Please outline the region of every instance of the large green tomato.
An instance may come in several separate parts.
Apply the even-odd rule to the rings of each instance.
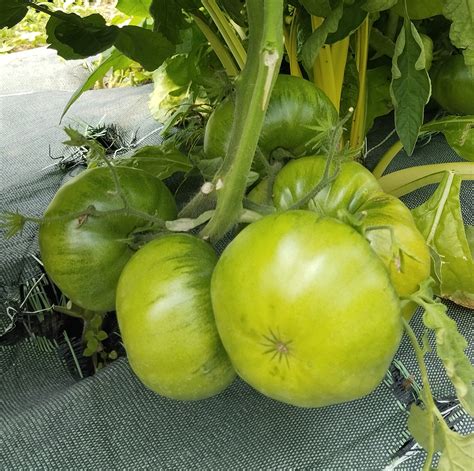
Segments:
[[[394,287],[400,297],[408,296],[417,290],[419,286],[430,274],[430,256],[428,248],[422,235],[417,228],[409,209],[398,199],[390,195],[383,193],[375,177],[361,165],[355,162],[346,162],[341,165],[336,179],[322,190],[305,207],[319,214],[337,218],[351,225],[363,235],[387,267]],[[273,203],[278,210],[286,210],[309,193],[322,177],[327,160],[322,157],[306,157],[288,163],[277,175],[273,188]],[[408,316],[414,306],[406,306],[404,311]]]
[[[145,225],[143,220],[133,216],[99,217],[60,218],[72,214],[79,214],[92,206],[101,211],[117,210],[123,207],[123,203],[116,191],[114,180],[109,168],[96,168],[83,172],[63,186],[56,194],[43,216],[50,221],[41,225],[39,235],[41,257],[47,273],[72,302],[86,309],[96,311],[114,310],[116,286],[121,272],[126,263],[134,252],[126,240],[134,230]],[[119,183],[130,207],[166,220],[174,219],[176,215],[176,208],[172,195],[164,184],[156,178],[140,170],[125,168],[116,168]]]
[[[258,144],[262,152],[268,156],[276,149],[281,148],[286,150],[296,157],[310,153],[328,130],[334,125],[338,117],[337,111],[327,96],[311,82],[297,77],[286,75],[280,75],[277,79],[271,96],[262,128]],[[218,105],[210,117],[205,130],[204,143],[204,151],[207,158],[224,157],[228,147],[233,119],[234,107],[234,102],[229,99]]]
[[[398,347],[403,330],[399,299],[384,265],[361,234],[348,225],[335,219],[300,210],[270,215],[246,227],[226,248],[216,266],[211,283],[212,302],[219,334],[237,372],[245,381],[264,394],[280,401],[303,407],[318,407],[357,399],[371,392],[381,381]]]
[[[431,75],[432,81],[432,90],[434,99],[438,102],[441,107],[447,111],[458,114],[474,114],[474,76],[465,64],[463,55],[460,54],[451,56],[439,64],[433,67]]]
[[[117,315],[123,340],[131,367],[143,383],[155,392],[173,399],[188,400],[204,399],[220,392],[233,381],[235,374],[217,333],[210,298],[210,280],[217,258],[212,248],[205,242],[192,236],[176,234],[157,239],[147,244],[134,255],[124,269],[117,288]]]

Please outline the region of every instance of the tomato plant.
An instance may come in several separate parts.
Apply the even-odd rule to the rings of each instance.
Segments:
[[[210,299],[210,280],[217,258],[213,249],[206,243],[192,236],[176,234],[161,237],[147,244],[133,256],[122,272],[117,289],[117,315],[123,340],[131,367],[143,383],[156,392],[173,399],[188,400],[204,399],[220,392],[233,381],[235,373],[223,348],[215,326]]]
[[[244,229],[225,250],[215,269],[211,284],[212,301],[218,329],[224,345],[238,374],[263,394],[297,406],[316,407],[356,399],[372,391],[381,381],[401,339],[402,329],[399,299],[384,265],[359,233],[344,223],[306,211],[291,211],[268,216]]]
[[[47,271],[52,279],[72,302],[85,309],[96,311],[114,310],[116,285],[122,269],[133,253],[131,236],[134,231],[146,225],[148,221],[142,217],[157,215],[164,219],[173,219],[176,214],[176,207],[171,193],[161,181],[140,170],[119,167],[115,170],[122,196],[118,192],[113,176],[108,168],[101,167],[85,171],[69,181],[56,194],[45,213],[46,222],[40,226],[39,238],[41,258]],[[128,208],[124,209],[123,197],[127,202]]]
[[[41,222],[40,245],[46,269],[71,301],[85,309],[112,310],[118,276],[123,271],[118,292],[118,314],[131,364],[143,382],[163,395],[194,400],[219,392],[234,377],[212,322],[208,282],[212,271],[211,296],[219,334],[235,368],[243,378],[265,394],[294,405],[319,406],[355,399],[370,392],[380,381],[399,343],[403,325],[413,344],[423,378],[423,408],[413,408],[409,428],[428,453],[425,469],[430,468],[436,445],[441,448],[445,463],[464,440],[448,429],[431,396],[422,351],[404,316],[416,305],[424,307],[423,324],[435,334],[438,353],[466,411],[474,411],[473,369],[464,355],[465,343],[428,286],[429,253],[409,211],[395,196],[441,180],[446,169],[450,172],[444,189],[414,214],[431,247],[438,269],[444,260],[450,264],[437,272],[441,291],[455,300],[471,300],[472,283],[462,283],[462,296],[455,292],[458,278],[470,270],[469,246],[455,200],[460,183],[453,173],[474,179],[472,163],[462,162],[422,166],[382,175],[401,148],[411,156],[419,138],[440,131],[461,157],[472,161],[474,117],[442,117],[425,123],[424,109],[431,96],[430,58],[433,62],[433,95],[446,110],[458,111],[463,98],[470,103],[471,80],[450,90],[442,73],[442,59],[461,61],[472,70],[474,18],[467,2],[349,1],[318,1],[246,0],[244,13],[241,2],[178,1],[171,15],[159,15],[164,2],[152,0],[133,8],[125,1],[121,8],[130,9],[131,22],[123,27],[108,25],[98,16],[79,18],[27,0],[0,1],[0,26],[12,27],[30,8],[52,16],[48,25],[50,43],[67,59],[108,51],[106,61],[72,97],[65,110],[111,66],[120,65],[125,55],[151,70],[160,67],[152,107],[161,116],[170,114],[165,130],[174,124],[183,125],[167,141],[185,148],[154,152],[151,148],[122,165],[144,165],[162,179],[178,171],[194,177],[199,171],[203,177],[198,190],[177,216],[167,188],[153,177],[106,159],[87,139],[75,141],[103,158],[87,160],[91,167],[106,163],[108,167],[90,170],[60,190],[42,219],[6,213],[9,234],[19,231],[28,220]],[[359,164],[343,160],[367,157],[366,134],[376,118],[393,110],[393,127],[400,140],[393,144],[371,174]],[[249,224],[224,251],[213,272],[215,260],[206,243],[187,236],[163,236],[163,232],[194,232],[198,237],[215,244],[243,224]],[[219,360],[221,375],[212,376],[208,356]],[[456,221],[455,237],[439,230],[448,221]],[[461,241],[464,256],[454,256],[452,240]],[[159,238],[139,250],[125,267],[126,263],[143,240]],[[249,195],[246,191],[255,178],[262,180]],[[424,423],[426,430],[420,432],[415,423]],[[321,157],[302,157],[318,151]]]

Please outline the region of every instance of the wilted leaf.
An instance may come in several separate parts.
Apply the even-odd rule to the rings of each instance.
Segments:
[[[461,181],[460,177],[450,172],[444,178],[433,195],[423,204],[412,211],[417,226],[424,236],[428,244],[437,254],[434,268],[437,275],[439,285],[438,290],[440,296],[451,300],[456,303],[474,309],[474,260],[464,228],[459,199]]]

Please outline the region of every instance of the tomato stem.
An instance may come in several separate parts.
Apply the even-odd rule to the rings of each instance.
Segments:
[[[237,222],[243,209],[242,203],[247,183],[247,179],[256,150],[259,137],[272,89],[277,77],[283,54],[283,0],[247,0],[247,6],[249,25],[249,45],[246,65],[238,79],[233,123],[228,151],[223,163],[213,182],[216,188],[217,204],[215,213],[201,233],[203,237],[218,241]]]

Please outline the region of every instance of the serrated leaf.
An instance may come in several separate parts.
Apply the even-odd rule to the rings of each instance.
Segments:
[[[442,132],[448,143],[455,152],[462,158],[474,162],[474,115],[454,116],[447,116],[437,120],[430,122],[422,126],[422,132]]]
[[[160,179],[165,179],[177,172],[187,172],[191,170],[193,166],[188,157],[176,149],[168,149],[158,146],[146,146],[136,151],[132,156],[121,159],[117,163],[117,165],[131,167],[140,169],[149,173]]]
[[[87,78],[82,85],[80,85],[73,94],[66,105],[61,115],[60,122],[61,122],[64,116],[77,99],[86,91],[92,88],[95,84],[95,83],[103,78],[111,68],[117,69],[125,67],[131,64],[132,60],[128,58],[118,50],[114,49],[106,59],[95,68]]]
[[[474,77],[474,0],[450,0],[444,2],[443,11],[443,15],[447,18],[452,21],[449,33],[449,36],[454,46],[463,50],[464,59],[466,64],[470,67],[471,73]]]
[[[54,26],[54,31],[48,35],[48,40],[55,39],[50,45],[61,54],[62,48],[56,43],[58,42],[69,47],[74,53],[80,57],[88,57],[104,51],[113,45],[119,32],[119,28],[115,26],[107,26],[103,17],[98,14],[93,14],[85,17],[81,17],[73,13],[65,13],[61,12],[61,19],[57,18],[52,23]],[[61,55],[67,59],[72,58]]]
[[[330,12],[323,22],[309,37],[304,44],[302,50],[302,59],[304,67],[307,71],[311,71],[314,63],[319,53],[320,49],[324,44],[328,35],[336,31],[338,27],[338,25],[343,13],[343,1],[340,0]]]
[[[411,155],[414,149],[424,117],[424,107],[431,95],[431,83],[428,73],[425,68],[425,60],[422,40],[413,23],[406,18],[397,39],[392,64],[392,79],[390,87],[390,91],[395,111],[395,127],[406,152]]]
[[[436,339],[436,353],[443,363],[447,374],[456,390],[457,397],[467,413],[474,417],[474,389],[473,385],[474,377],[474,367],[464,352],[468,345],[467,341],[458,331],[456,322],[446,314],[447,310],[446,306],[440,303],[432,304],[424,304],[425,311],[423,315],[423,322],[426,327],[434,331]]]
[[[28,9],[23,2],[16,0],[0,0],[0,28],[11,28],[17,24],[26,16]]]
[[[135,61],[140,63],[146,70],[153,71],[161,65],[163,61],[174,53],[175,49],[173,44],[159,32],[153,32],[144,28],[129,25],[121,28],[119,33],[115,42],[115,47],[128,57]]]
[[[118,0],[116,6],[117,9],[127,15],[140,18],[145,18],[150,15],[149,11],[151,3],[151,0]]]
[[[474,460],[474,434],[464,435],[464,436],[449,430],[447,430],[444,436],[445,445],[437,469],[440,471],[464,471],[472,468]]]
[[[426,239],[428,244],[438,255],[438,264],[435,268],[439,282],[438,293],[441,297],[449,299],[456,303],[474,309],[474,260],[464,228],[459,198],[461,183],[461,178],[457,175],[447,172],[434,194],[423,204],[412,211],[417,227]]]

